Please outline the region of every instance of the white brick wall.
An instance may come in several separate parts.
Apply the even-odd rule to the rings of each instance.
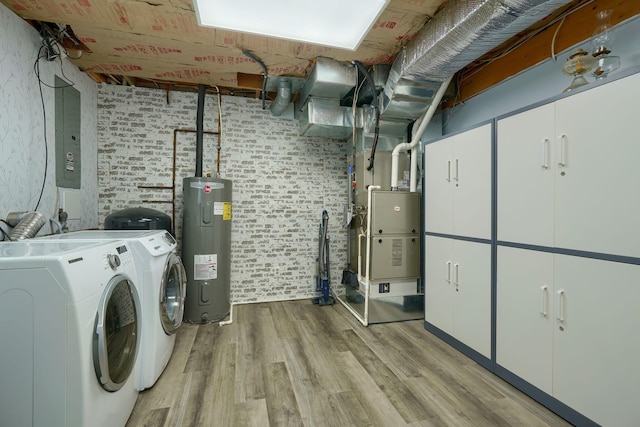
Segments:
[[[347,142],[320,138],[306,138],[298,135],[298,122],[272,118],[268,110],[262,110],[260,100],[224,96],[222,107],[223,123],[221,177],[233,180],[233,199],[231,293],[232,302],[265,301],[315,297],[315,260],[317,256],[318,230],[323,208],[329,211],[330,219],[332,283],[338,285],[346,260],[346,233],[341,226],[343,207],[347,197],[346,180]],[[168,105],[165,91],[100,84],[98,98],[98,124],[99,146],[98,172],[100,193],[99,220],[103,225],[105,216],[114,211],[128,207],[146,206],[171,214],[171,205],[160,203],[143,204],[141,200],[171,200],[171,190],[138,190],[139,185],[171,186],[173,129],[195,129],[197,93],[170,92]],[[181,237],[182,178],[195,175],[195,134],[179,133],[177,141],[176,206],[176,236]],[[206,96],[204,126],[205,131],[217,131],[217,96],[211,93]],[[205,134],[203,172],[215,172],[216,138]]]

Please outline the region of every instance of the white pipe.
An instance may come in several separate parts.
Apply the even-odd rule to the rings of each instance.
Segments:
[[[367,238],[365,233],[360,233],[358,236],[358,258],[357,256],[358,264],[358,276],[359,280],[362,276],[361,269],[361,241],[363,237]]]
[[[365,280],[368,288],[369,282],[370,269],[371,251],[371,221],[372,199],[371,195],[373,190],[382,188],[379,186],[370,185],[368,188],[368,198],[367,221],[367,229],[366,233],[367,235],[366,258],[366,263]]]
[[[371,246],[372,234],[371,230],[372,210],[372,194],[373,190],[382,188],[379,186],[370,185],[368,188],[368,198],[367,217],[366,244],[367,242],[366,250],[365,295],[364,320],[363,324],[368,325],[369,298],[370,296],[370,272],[371,250]]]
[[[453,74],[444,81],[436,93],[418,128],[413,137],[411,143],[401,143],[396,146],[392,153],[391,182],[391,190],[398,190],[397,184],[398,164],[400,150],[412,150],[411,157],[410,186],[410,191],[415,192],[417,187],[416,183],[417,171],[417,155],[414,149],[418,144],[422,136],[441,101],[441,100],[453,77]]]
[[[225,321],[221,321],[219,322],[219,326],[223,326],[228,325],[233,323],[233,309],[235,304],[231,304],[230,306],[230,310],[229,319]]]

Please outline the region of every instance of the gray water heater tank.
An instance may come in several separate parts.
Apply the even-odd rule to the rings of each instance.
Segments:
[[[187,283],[184,316],[184,321],[194,323],[214,322],[225,318],[230,310],[230,274],[232,181],[223,179],[203,177],[183,178],[182,258],[187,274]]]

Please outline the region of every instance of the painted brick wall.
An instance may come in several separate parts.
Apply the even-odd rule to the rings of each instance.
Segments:
[[[233,200],[231,290],[233,302],[265,301],[315,297],[315,261],[318,249],[318,229],[323,208],[330,214],[332,282],[338,284],[346,259],[346,234],[341,225],[343,208],[347,196],[346,183],[347,142],[298,136],[298,122],[272,118],[268,110],[262,110],[260,100],[223,96],[222,109],[223,119],[221,177],[233,180]],[[100,85],[98,97],[98,124],[99,146],[98,172],[100,193],[99,220],[103,225],[105,216],[114,211],[129,207],[146,206],[171,214],[171,205],[164,203],[143,203],[143,200],[171,200],[171,191],[139,189],[139,185],[172,186],[172,150],[174,129],[195,129],[197,93],[170,92],[168,104],[166,91],[108,85]],[[176,205],[176,236],[181,237],[182,178],[195,175],[195,134],[177,133]],[[206,96],[204,131],[217,131],[217,97],[211,93]],[[216,136],[205,135],[203,172],[215,172]]]

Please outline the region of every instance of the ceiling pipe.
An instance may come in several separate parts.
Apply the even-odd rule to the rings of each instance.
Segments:
[[[204,110],[205,98],[207,86],[201,83],[198,87],[198,101],[197,106],[196,129],[196,166],[195,177],[202,177],[203,153],[203,124]]]
[[[435,112],[439,105],[454,75],[450,75],[441,85],[434,97],[431,104],[423,117],[417,130],[415,133],[411,142],[398,144],[394,149],[392,153],[391,184],[391,190],[398,191],[397,180],[399,153],[403,150],[411,150],[410,188],[410,192],[415,192],[417,187],[416,183],[417,173],[417,159],[418,155],[415,149]]]
[[[280,116],[287,108],[291,100],[292,94],[292,85],[290,80],[286,78],[280,77],[278,80],[278,88],[277,95],[275,99],[271,104],[270,109],[272,116]]]

